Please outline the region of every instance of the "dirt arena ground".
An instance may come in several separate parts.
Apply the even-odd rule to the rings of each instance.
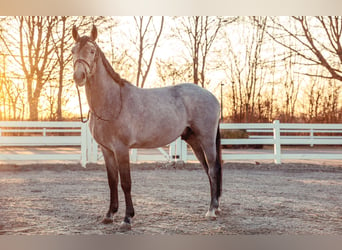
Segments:
[[[337,166],[287,163],[280,165],[269,164],[225,163],[223,170],[223,193],[221,201],[221,214],[216,221],[207,220],[204,216],[209,205],[209,188],[207,176],[198,164],[177,165],[151,164],[132,165],[132,192],[136,215],[133,221],[132,230],[124,234],[181,234],[192,235],[241,234],[245,235],[258,234],[329,234],[342,235],[342,166]],[[72,235],[89,235],[120,234],[118,227],[124,215],[124,199],[120,188],[120,208],[113,224],[105,225],[100,222],[108,208],[109,192],[104,165],[89,165],[85,170],[79,164],[54,164],[40,165],[0,165],[0,235],[57,235],[61,234]]]

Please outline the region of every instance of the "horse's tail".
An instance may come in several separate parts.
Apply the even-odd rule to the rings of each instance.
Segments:
[[[222,188],[222,159],[221,146],[221,142],[220,129],[218,124],[216,139],[216,162],[215,166],[217,175],[217,188],[218,192],[217,193],[217,197],[219,197],[221,196]]]

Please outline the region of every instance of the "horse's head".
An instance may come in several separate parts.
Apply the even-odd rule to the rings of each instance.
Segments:
[[[94,24],[93,26],[90,37],[84,36],[80,37],[77,30],[76,26],[73,26],[72,34],[74,39],[76,43],[72,49],[72,53],[74,66],[74,72],[73,77],[75,81],[78,86],[83,86],[87,81],[94,73],[98,54],[98,48],[95,42],[97,35],[97,30]]]

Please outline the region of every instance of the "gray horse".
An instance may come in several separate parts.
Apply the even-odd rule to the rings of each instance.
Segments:
[[[89,124],[92,135],[100,146],[104,156],[110,190],[110,207],[102,223],[112,223],[114,214],[118,211],[118,179],[120,175],[121,185],[125,197],[126,207],[125,217],[120,227],[121,231],[131,229],[131,221],[134,215],[134,210],[131,195],[131,179],[129,161],[129,148],[156,148],[170,143],[180,136],[190,145],[199,161],[203,166],[209,178],[211,194],[210,206],[206,216],[214,219],[219,210],[219,198],[221,194],[221,186],[222,180],[219,123],[219,114],[220,110],[218,101],[211,93],[194,84],[182,84],[163,88],[145,89],[138,88],[120,77],[113,69],[96,43],[97,29],[93,26],[90,36],[79,36],[77,29],[74,25],[72,34],[76,43],[72,50],[74,66],[74,80],[78,86],[85,86],[87,99],[90,110],[90,120]]]

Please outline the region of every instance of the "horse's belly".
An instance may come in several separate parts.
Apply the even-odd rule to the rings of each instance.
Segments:
[[[142,132],[136,134],[135,138],[132,143],[131,148],[155,148],[163,146],[168,144],[172,142],[178,138],[183,132],[186,126],[176,126],[170,127],[162,126],[155,128],[153,132],[141,131]]]
[[[139,117],[140,119],[134,122],[130,123],[130,128],[131,134],[132,148],[154,148],[163,146],[168,144],[177,139],[183,132],[187,125],[186,113],[184,108],[180,107],[176,109],[169,105],[168,109],[162,112],[147,113],[141,113]]]
[[[164,146],[172,142],[177,139],[180,135],[181,134],[173,135],[166,135],[161,134],[159,135],[152,136],[148,138],[147,137],[143,137],[137,138],[139,140],[134,141],[130,147],[133,148],[156,148]]]

